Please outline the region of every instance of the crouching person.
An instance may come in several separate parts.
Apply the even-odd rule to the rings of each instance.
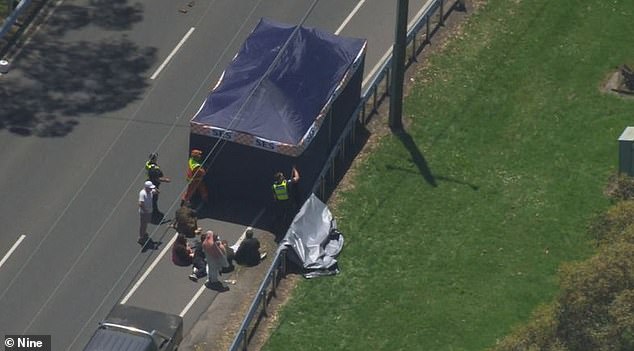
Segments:
[[[178,234],[178,235],[172,247],[172,261],[175,265],[182,266],[188,266],[192,265],[193,261],[194,253],[190,246],[188,245],[187,240],[183,234]]]
[[[201,278],[207,275],[206,265],[207,265],[202,243],[206,240],[207,235],[206,233],[202,233],[199,240],[196,243],[193,248],[194,256],[193,254],[192,270],[192,274],[189,275],[189,279],[196,282]]]

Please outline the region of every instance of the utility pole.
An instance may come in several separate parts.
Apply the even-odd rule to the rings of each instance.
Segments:
[[[395,35],[395,39],[393,48],[392,67],[392,78],[390,84],[390,95],[389,126],[394,131],[399,131],[403,129],[402,120],[403,90],[405,62],[407,28],[408,6],[408,0],[397,0],[397,15]]]

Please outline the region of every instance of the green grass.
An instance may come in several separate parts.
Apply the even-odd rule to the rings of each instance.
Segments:
[[[4,20],[8,15],[8,4],[5,2],[1,2],[0,0],[0,25],[2,24]]]
[[[343,201],[335,214],[347,241],[339,261],[342,271],[339,276],[302,281],[280,316],[279,324],[264,350],[486,350],[515,326],[526,321],[537,305],[552,301],[557,291],[557,270],[562,262],[587,258],[595,249],[585,229],[593,215],[606,209],[609,203],[601,191],[617,165],[617,139],[624,127],[632,123],[633,101],[601,93],[598,89],[610,71],[634,58],[634,46],[628,44],[634,31],[634,7],[631,1],[579,0],[539,0],[527,1],[489,0],[488,6],[472,17],[464,32],[444,50],[430,58],[430,67],[417,76],[415,87],[406,100],[405,111],[412,123],[408,130],[417,147],[408,149],[395,135],[383,139],[379,148],[365,161],[354,181],[356,188],[343,194]],[[421,174],[421,154],[435,178],[437,186],[432,186]]]

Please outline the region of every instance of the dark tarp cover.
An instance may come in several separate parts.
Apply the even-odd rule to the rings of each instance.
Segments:
[[[192,133],[220,138],[292,156],[300,155],[315,136],[330,106],[363,61],[366,43],[363,39],[342,37],[313,28],[282,24],[266,19],[261,19],[203,104],[191,122]]]

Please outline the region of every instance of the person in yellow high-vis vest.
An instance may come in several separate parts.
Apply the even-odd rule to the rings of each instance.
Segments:
[[[296,195],[292,193],[293,189],[292,188],[296,185],[300,178],[299,172],[295,166],[293,165],[291,178],[287,180],[282,172],[276,172],[274,175],[274,181],[272,188],[275,205],[275,211],[274,226],[278,230],[283,230],[288,223],[295,206],[295,202],[292,197]]]
[[[187,189],[182,198],[183,203],[190,202],[195,194],[199,195],[202,201],[206,204],[208,203],[208,190],[203,179],[206,174],[206,170],[202,167],[202,151],[197,149],[193,149],[190,154],[186,176],[186,179],[188,183]]]
[[[172,180],[168,177],[164,176],[164,175],[157,161],[158,153],[151,153],[148,158],[148,160],[145,165],[147,176],[147,180],[152,182],[155,186],[155,193],[153,199],[152,198],[153,203],[152,222],[156,224],[161,222],[164,218],[164,214],[160,211],[158,207],[159,191],[160,184],[164,182],[168,183]]]

